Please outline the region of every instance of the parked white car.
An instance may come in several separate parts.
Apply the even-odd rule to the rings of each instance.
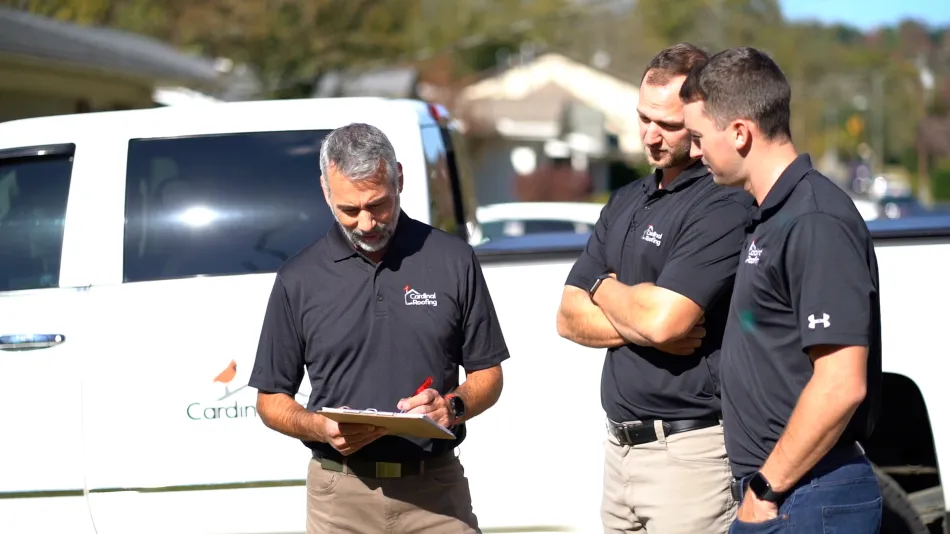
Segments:
[[[599,217],[604,204],[584,202],[510,202],[479,206],[476,211],[476,218],[481,231],[481,240],[490,240],[539,233],[586,233],[591,232]]]

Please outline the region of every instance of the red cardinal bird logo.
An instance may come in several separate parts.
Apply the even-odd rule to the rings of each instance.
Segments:
[[[235,378],[237,370],[237,365],[236,361],[232,359],[229,365],[213,379],[213,382],[219,382],[225,385],[225,397],[229,396],[230,392],[227,384],[231,382]]]

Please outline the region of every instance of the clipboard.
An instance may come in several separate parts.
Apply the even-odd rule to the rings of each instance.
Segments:
[[[448,429],[423,414],[388,412],[381,412],[374,409],[359,410],[346,408],[328,408],[324,407],[315,412],[339,423],[351,423],[372,425],[389,429],[392,434],[437,439],[455,439],[455,435]]]

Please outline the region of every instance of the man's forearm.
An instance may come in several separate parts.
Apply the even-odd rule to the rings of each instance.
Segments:
[[[310,412],[289,396],[282,393],[259,393],[257,405],[258,413],[266,426],[281,433],[301,440],[326,442],[326,438],[320,434],[319,430],[323,427],[322,422],[323,416]]]
[[[453,392],[461,397],[465,404],[465,414],[459,422],[467,421],[486,411],[498,401],[503,388],[503,374],[500,364],[496,366],[481,370],[467,373],[466,380]]]
[[[607,348],[623,346],[631,342],[640,345],[649,345],[648,341],[641,336],[626,338],[622,336],[598,306],[592,302],[586,291],[571,287],[566,287],[557,318],[557,328],[559,335],[581,345],[592,348]]]
[[[600,289],[594,295],[594,302],[620,335],[627,339],[636,338],[645,340],[647,344],[662,343],[675,339],[675,335],[667,334],[663,323],[662,308],[656,297],[657,288],[651,284],[642,284],[628,286],[611,278],[604,280]]]
[[[601,308],[608,319],[621,335],[629,339],[638,336],[646,340],[646,345],[659,346],[680,340],[687,336],[702,318],[704,310],[689,298],[671,290],[648,283],[640,283],[629,287],[612,277],[604,280],[600,288],[594,295],[594,303]]]
[[[814,375],[803,390],[784,432],[761,469],[762,473],[776,491],[783,492],[789,489],[828,453],[840,437],[864,396],[864,390],[858,387],[845,387],[833,376],[821,377]]]

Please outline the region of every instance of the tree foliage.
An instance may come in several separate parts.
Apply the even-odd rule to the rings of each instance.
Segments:
[[[868,34],[844,25],[825,26],[813,23],[791,23],[783,19],[778,0],[358,0],[0,0],[2,4],[81,24],[109,26],[155,37],[191,52],[251,65],[272,97],[300,96],[317,75],[331,70],[364,66],[437,62],[448,81],[492,68],[507,54],[518,54],[527,44],[539,51],[556,50],[589,62],[598,54],[611,58],[607,70],[636,84],[646,62],[662,47],[688,40],[714,51],[737,45],[756,46],[770,53],[783,68],[793,87],[793,136],[801,149],[820,154],[832,147],[847,157],[863,142],[881,150],[882,161],[907,161],[918,145],[921,121],[926,117],[942,117],[950,110],[950,31],[929,28],[908,20]],[[921,82],[924,69],[934,76],[930,90]]]

